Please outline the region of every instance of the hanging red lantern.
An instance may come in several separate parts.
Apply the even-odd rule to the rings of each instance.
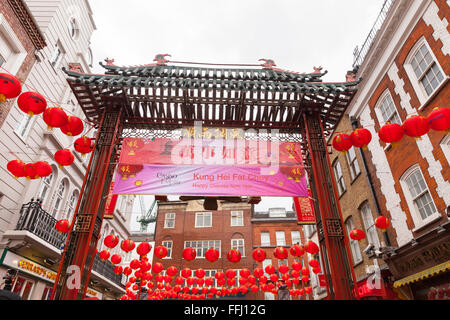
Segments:
[[[247,279],[250,284],[255,284],[256,282],[257,281],[255,276],[253,275],[249,275],[247,278]]]
[[[214,276],[217,280],[221,280],[225,278],[225,273],[221,271],[217,271],[219,272],[216,272]]]
[[[210,286],[213,285],[214,281],[211,277],[207,277],[206,279],[205,277],[205,284],[206,286]]]
[[[252,285],[250,288],[251,291],[255,293],[258,292],[259,288],[257,285]]]
[[[116,254],[115,254],[111,256],[111,259],[110,259],[113,264],[116,265],[120,263],[122,259],[120,255]]]
[[[301,274],[304,276],[309,276],[310,272],[308,268],[304,267],[306,268],[304,268],[301,270]]]
[[[83,136],[75,140],[74,145],[74,149],[78,152],[79,152],[84,158],[85,154],[92,152],[94,148],[94,144],[91,138],[85,137],[87,136]]]
[[[205,257],[210,263],[214,262],[218,260],[220,254],[218,250],[214,248],[210,247],[205,253]]]
[[[310,240],[311,241],[307,241],[304,246],[306,252],[307,252],[313,255],[319,252],[319,248],[316,243]]]
[[[25,177],[26,173],[25,172],[25,168],[26,164],[23,161],[19,160],[11,160],[13,161],[9,161],[7,165],[7,170],[13,175],[15,179],[17,179],[21,177]]]
[[[29,163],[27,164],[26,164],[24,169],[25,171],[25,176],[27,180],[31,180],[38,179],[39,177],[37,174],[37,172],[36,167],[34,163]]]
[[[352,230],[351,230],[349,234],[351,239],[358,241],[359,241],[365,238],[365,232],[361,230],[356,228]]]
[[[164,282],[169,283],[172,281],[172,277],[168,275],[165,275],[164,278]]]
[[[82,133],[84,129],[84,125],[82,120],[80,118],[73,116],[68,116],[68,120],[66,124],[60,128],[63,133],[69,136],[76,136]]]
[[[380,229],[383,231],[381,232],[385,232],[387,228],[388,228],[390,224],[390,220],[387,218],[383,216],[379,216],[375,221],[375,226]]]
[[[267,265],[265,268],[265,272],[270,275],[270,274],[274,274],[276,270],[275,269],[271,264]]]
[[[292,270],[291,272],[291,276],[294,278],[298,278],[300,276],[300,272],[297,270]]]
[[[378,132],[379,139],[386,143],[390,143],[394,146],[402,139],[404,135],[404,130],[403,132],[402,126],[396,123],[386,123],[386,124],[382,126]]]
[[[305,288],[304,291],[305,289],[305,294],[311,294],[312,292],[312,287],[310,286],[306,287]]]
[[[135,244],[133,240],[127,239],[128,240],[123,240],[121,243],[121,249],[127,253],[131,251],[135,248]]]
[[[115,248],[117,245],[119,241],[119,239],[116,235],[112,234],[110,234],[105,237],[104,242],[105,246],[106,246],[111,249]]]
[[[123,273],[127,276],[128,276],[132,273],[132,269],[129,267],[125,267],[123,271]]]
[[[40,114],[44,112],[47,106],[47,102],[45,98],[40,94],[36,92],[26,92],[21,94],[17,100],[17,103],[20,110],[26,113],[31,116]]]
[[[187,278],[191,276],[192,274],[192,273],[191,269],[187,268],[185,268],[181,271],[181,275],[185,278]]]
[[[114,273],[118,275],[122,274],[123,270],[123,267],[121,266],[116,266],[114,269]]]
[[[107,250],[103,250],[99,253],[99,257],[102,261],[106,261],[110,256],[110,252]]]
[[[205,279],[203,278],[197,278],[196,281],[197,285],[201,287],[205,283]]]
[[[258,278],[258,279],[261,284],[265,284],[268,280],[268,278],[264,275],[263,275]]]
[[[240,285],[239,290],[242,294],[246,294],[248,292],[248,288],[245,286],[241,286]]]
[[[164,281],[164,276],[159,273],[155,276],[155,281],[159,283]]]
[[[227,254],[227,260],[233,263],[238,263],[241,259],[241,254],[239,250],[235,249],[231,249]]]
[[[314,273],[317,274],[321,272],[321,270],[320,266],[316,266],[318,267],[314,267],[313,270]]]
[[[152,271],[154,274],[158,274],[164,269],[163,265],[159,262],[157,262],[153,264]]]
[[[130,277],[128,281],[130,283],[135,283],[136,282],[136,278],[134,277]]]
[[[228,278],[226,281],[228,285],[229,286],[231,287],[235,285],[236,281],[235,278]]]
[[[309,277],[305,275],[301,277],[302,282],[307,283],[309,281]]]
[[[319,265],[319,261],[315,259],[311,259],[308,263],[312,268],[318,267]]]
[[[59,165],[60,170],[63,166],[67,166],[71,165],[74,161],[74,156],[70,150],[68,149],[63,149],[57,151],[54,156],[55,161],[56,161]]]
[[[283,247],[276,247],[273,252],[273,255],[278,259],[287,259],[289,253],[287,249]]]
[[[162,246],[159,246],[155,247],[154,251],[154,255],[160,259],[162,259],[168,255],[168,249],[164,246],[160,245]]]
[[[338,151],[344,152],[349,150],[352,146],[352,144],[350,136],[346,134],[338,134],[333,138],[332,143],[333,148],[337,150]]]
[[[285,282],[289,280],[290,276],[289,273],[283,273],[281,276],[281,277]]]
[[[431,128],[426,117],[419,115],[414,115],[409,118],[405,120],[402,126],[404,132],[407,136],[412,137],[418,139],[423,135],[427,134]]]
[[[151,251],[152,247],[150,244],[150,243],[143,241],[145,242],[142,242],[137,246],[136,251],[140,256],[144,256],[146,255]]]
[[[254,276],[258,278],[264,275],[264,270],[261,268],[258,267],[254,269],[253,272]]]
[[[432,111],[428,116],[427,119],[431,129],[438,131],[442,131],[449,130],[450,128],[450,109],[448,108],[443,108],[435,107]]]
[[[186,248],[185,248],[182,253],[182,257],[187,261],[191,261],[195,259],[196,255],[196,250],[190,247]]]
[[[188,277],[186,280],[187,285],[192,286],[195,282],[195,278],[193,277]]]
[[[283,274],[287,273],[289,271],[289,267],[286,265],[281,265],[280,267],[279,265],[278,271]]]
[[[168,267],[166,271],[167,275],[171,276],[171,277],[175,276],[177,272],[177,268],[175,266],[172,266]]]
[[[205,276],[205,272],[204,269],[200,268],[198,269],[194,272],[194,273],[197,278],[203,278]]]
[[[61,107],[50,107],[45,110],[43,114],[43,118],[44,122],[48,125],[48,129],[51,130],[56,127],[56,128],[60,128],[64,126],[68,123],[68,117],[67,115]]]
[[[297,261],[296,261],[292,263],[292,269],[297,270],[295,271],[300,271],[302,267],[302,266],[301,262]]]
[[[245,268],[241,269],[239,272],[240,276],[244,278],[248,278],[249,277],[251,273],[249,269]]]
[[[36,171],[36,174],[40,177],[45,177],[50,176],[53,171],[51,166],[48,162],[44,161],[39,161],[35,163],[34,163]]]
[[[258,262],[262,262],[266,258],[266,254],[264,250],[260,248],[257,248],[253,250],[252,255],[253,259]]]
[[[0,102],[3,102],[7,100],[5,99],[11,99],[15,98],[20,95],[22,88],[21,84],[19,80],[19,79],[12,75],[5,73],[0,73]]]
[[[297,244],[293,244],[295,245],[292,245],[289,251],[291,255],[295,257],[299,257],[303,255],[304,253],[304,249],[301,245]]]
[[[274,284],[275,283],[278,281],[279,277],[278,275],[274,273],[275,274],[271,274],[270,277],[270,282],[271,280]]]
[[[180,276],[176,278],[175,281],[179,286],[180,284],[180,286],[184,284],[185,279],[182,277]]]
[[[68,220],[67,219],[63,219],[58,221],[57,222],[55,228],[57,229],[59,233],[66,233],[68,232],[70,228],[70,224]]]
[[[362,128],[358,128],[353,131],[350,136],[351,142],[354,147],[356,147],[366,149],[372,138],[372,134],[371,133],[368,129]]]
[[[236,273],[233,269],[229,269],[227,270],[226,270],[225,274],[227,277],[228,278],[234,278],[236,277]]]
[[[134,270],[140,268],[140,261],[137,259],[133,259],[130,263],[131,270],[132,269]]]
[[[218,279],[217,281],[217,285],[222,286],[225,284],[225,278],[221,278],[223,279]]]

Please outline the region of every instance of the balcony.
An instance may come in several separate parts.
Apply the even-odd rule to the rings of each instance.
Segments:
[[[124,285],[123,277],[124,276],[115,274],[114,269],[115,267],[109,260],[103,261],[100,259],[98,253],[97,253],[94,259],[94,261],[92,267],[92,271],[91,278],[98,277],[100,276],[100,278],[105,278],[110,281],[117,286],[123,289]],[[100,280],[104,280],[106,279],[102,279]]]

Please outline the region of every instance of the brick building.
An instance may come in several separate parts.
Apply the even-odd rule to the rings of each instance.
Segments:
[[[20,81],[24,81],[27,77],[36,60],[36,52],[46,47],[46,42],[41,32],[27,6],[25,2],[21,0],[0,0],[0,73],[8,73],[17,77]],[[0,103],[0,129],[13,105],[13,100],[7,101]]]
[[[245,199],[239,203],[219,201],[217,211],[206,211],[203,206],[203,200],[177,201],[159,202],[157,219],[155,227],[155,246],[163,245],[169,249],[169,253],[167,257],[161,260],[153,256],[153,264],[160,261],[166,270],[169,266],[174,266],[178,269],[178,273],[174,278],[180,275],[181,270],[187,267],[194,271],[199,268],[203,268],[206,272],[205,277],[214,277],[215,272],[233,269],[237,271],[243,268],[253,269],[252,248],[252,228],[251,221],[252,205]],[[237,249],[241,252],[242,257],[240,262],[236,264],[229,262],[226,257],[227,252],[232,248]],[[182,258],[182,250],[188,246],[196,249],[197,255],[196,259],[188,262]],[[220,253],[219,259],[211,263],[204,258],[205,251],[211,247],[215,247]],[[248,299],[255,299],[250,291],[244,298]],[[243,298],[241,294],[233,298]],[[236,286],[240,286],[236,278]],[[174,279],[171,284],[175,285]]]
[[[450,41],[449,30],[450,10],[448,1],[441,0],[389,1],[390,7],[376,35],[360,50],[365,55],[357,57],[354,65],[357,77],[364,78],[348,110],[349,117],[357,120],[357,126],[367,128],[372,134],[372,141],[363,152],[379,207],[379,212],[369,196],[368,203],[374,218],[378,213],[387,216],[392,223],[387,232],[392,246],[381,243],[384,239],[377,231],[381,246],[378,256],[384,259],[393,277],[393,287],[401,299],[442,299],[450,282],[449,267],[450,253],[450,239],[448,209],[450,205],[450,136],[443,131],[430,131],[419,140],[405,136],[396,147],[381,141],[378,137],[378,131],[387,122],[401,123],[411,116],[416,114],[427,116],[436,107],[449,108]],[[363,195],[353,193],[355,199],[346,200],[342,194],[342,212],[354,213]],[[348,128],[348,117],[341,126],[342,130]],[[343,170],[344,182],[348,176]],[[343,156],[339,155],[340,160],[344,161]]]

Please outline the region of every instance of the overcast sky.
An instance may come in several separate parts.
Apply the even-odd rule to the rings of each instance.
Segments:
[[[379,13],[385,0],[200,0],[166,0],[162,1],[122,0],[90,0],[97,28],[91,40],[94,57],[94,72],[104,72],[98,63],[107,57],[114,58],[117,65],[136,65],[152,63],[156,54],[170,54],[169,60],[178,61],[219,63],[260,64],[259,58],[274,59],[278,68],[299,72],[313,72],[313,66],[321,66],[329,73],[322,79],[327,82],[344,81],[346,72],[352,69],[354,48],[363,44]],[[255,210],[263,211],[271,207],[285,207],[290,210],[292,206],[292,198],[265,198]],[[139,215],[139,204],[134,209]],[[133,229],[137,228],[137,223],[132,223]],[[152,201],[146,200],[148,208]]]

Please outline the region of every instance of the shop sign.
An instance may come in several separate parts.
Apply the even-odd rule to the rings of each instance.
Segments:
[[[101,300],[103,295],[103,294],[93,289],[89,288],[87,288],[86,292],[86,296],[89,297],[95,297]]]
[[[43,279],[47,281],[54,282],[56,278],[57,273],[53,271],[19,255],[13,253],[8,250],[2,263],[7,266],[14,268],[25,273],[27,273],[39,278]]]
[[[322,287],[327,287],[327,283],[326,281],[325,274],[319,274],[318,276],[319,282],[319,286]]]

